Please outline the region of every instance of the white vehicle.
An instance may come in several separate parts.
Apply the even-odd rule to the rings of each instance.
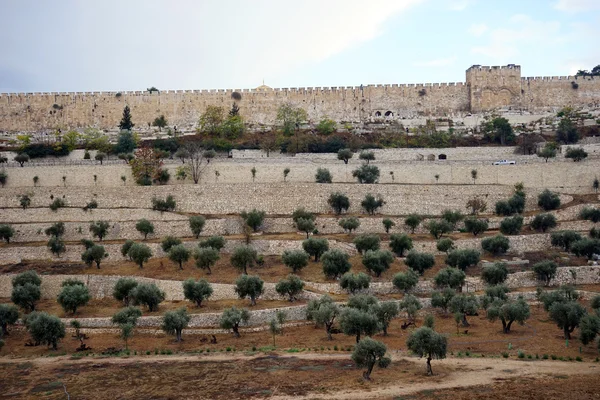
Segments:
[[[515,165],[517,161],[501,160],[493,163],[493,165]]]

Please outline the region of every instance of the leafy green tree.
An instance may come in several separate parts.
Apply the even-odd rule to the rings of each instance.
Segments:
[[[368,165],[370,161],[374,161],[375,160],[375,156],[374,152],[370,151],[363,150],[359,155],[359,159],[367,162],[365,163]]]
[[[552,246],[561,247],[567,252],[570,251],[572,244],[582,239],[582,236],[577,232],[570,230],[554,232],[551,235],[551,242]]]
[[[8,335],[8,325],[14,325],[18,321],[19,313],[17,307],[7,304],[0,304],[0,337]]]
[[[314,256],[314,261],[318,262],[320,258],[325,252],[329,250],[329,247],[327,239],[315,238],[311,238],[304,240],[302,244],[303,248],[310,256]]]
[[[175,335],[177,343],[182,341],[182,332],[188,325],[191,318],[184,307],[183,307],[175,311],[167,311],[164,315],[162,325],[162,330],[166,333],[170,335]]]
[[[521,295],[517,300],[511,301],[496,301],[489,306],[486,312],[488,320],[493,322],[499,319],[502,323],[504,333],[506,334],[510,333],[511,325],[515,321],[521,325],[523,325],[530,316],[530,307]]]
[[[174,211],[176,207],[176,202],[172,195],[168,195],[164,200],[159,198],[153,197],[151,201],[152,203],[152,209],[158,211],[163,212],[170,211]],[[168,180],[170,176],[167,171],[167,175],[163,175],[159,180],[163,181],[158,183],[165,184]]]
[[[185,247],[186,246],[182,244],[171,247],[168,253],[168,256],[171,261],[179,265],[179,269],[183,271],[183,264],[189,260],[191,253],[191,251]]]
[[[449,253],[447,257],[446,262],[449,266],[458,268],[464,271],[468,268],[474,266],[478,264],[480,260],[480,254],[478,250],[472,249],[457,249]]]
[[[397,224],[391,220],[392,219],[386,218],[382,220],[382,223],[384,227],[386,234],[389,234],[390,229]]]
[[[388,335],[387,331],[392,320],[394,318],[399,314],[399,308],[397,303],[393,301],[389,301],[385,302],[379,302],[375,304],[370,307],[370,311],[376,315],[381,325],[384,336]]]
[[[403,298],[399,303],[399,309],[405,311],[410,321],[414,321],[416,317],[417,313],[422,307],[421,302],[414,296],[410,294],[406,294]]]
[[[453,240],[449,238],[442,238],[437,241],[436,247],[438,251],[445,252],[447,255],[451,251],[455,249]]]
[[[546,260],[537,263],[533,265],[533,269],[534,273],[538,276],[538,279],[542,280],[545,284],[545,286],[548,286],[551,280],[555,277],[558,265],[554,262],[550,260]]]
[[[340,312],[339,308],[328,295],[323,295],[322,298],[310,300],[307,306],[307,320],[314,321],[317,326],[324,326],[329,340],[332,340],[332,330],[334,322]]]
[[[23,166],[24,168],[24,163],[30,161],[30,158],[28,154],[26,153],[19,153],[14,157],[14,161],[18,162],[22,168]]]
[[[11,226],[7,224],[4,224],[0,225],[0,239],[6,241],[6,243],[10,243],[10,239],[14,236],[15,232],[14,228]]]
[[[487,266],[483,268],[481,275],[482,280],[489,285],[496,285],[501,284],[505,282],[508,276],[508,270],[506,264],[501,262],[499,262]]]
[[[555,215],[548,213],[543,214],[539,214],[534,217],[530,224],[531,228],[532,228],[538,231],[545,232],[549,229],[553,228],[557,226],[557,221]]]
[[[221,317],[220,322],[220,327],[223,329],[231,329],[235,336],[238,338],[240,337],[239,328],[240,324],[247,324],[250,318],[250,312],[246,309],[240,309],[233,307],[224,310]]]
[[[580,212],[579,217],[580,219],[587,220],[591,221],[595,223],[600,222],[600,208],[584,207]]]
[[[350,206],[350,202],[347,196],[339,192],[334,192],[336,193],[332,193],[328,199],[328,203],[338,216],[339,214],[348,210]]]
[[[125,307],[129,306],[131,299],[131,293],[133,289],[137,287],[138,283],[135,279],[129,278],[120,278],[115,284],[113,291],[113,297],[118,301],[123,302]]]
[[[419,279],[419,275],[413,270],[409,268],[406,272],[400,272],[394,275],[392,282],[395,287],[399,290],[405,293],[409,292],[412,289],[417,285]]]
[[[139,308],[135,307],[128,306],[121,309],[113,315],[112,320],[113,324],[122,325],[128,324],[134,327],[137,325],[138,319],[142,316],[142,312]]]
[[[135,126],[133,122],[132,121],[131,115],[131,111],[128,105],[127,104],[124,108],[122,118],[119,124],[119,128],[122,130],[130,130]]]
[[[582,319],[587,313],[584,307],[578,303],[573,301],[568,302],[556,302],[549,307],[549,316],[557,325],[561,329],[563,329],[565,339],[570,340],[571,338],[571,334],[579,325]]]
[[[91,298],[89,291],[87,287],[83,285],[71,285],[63,287],[57,298],[58,303],[59,303],[65,312],[70,312],[75,315],[77,308],[84,306],[88,303]]]
[[[432,220],[427,224],[427,228],[432,236],[437,240],[441,238],[445,234],[452,232],[452,225],[445,220],[435,221],[437,220]]]
[[[51,252],[51,253],[57,255],[55,256],[60,257],[60,254],[65,252],[66,251],[66,247],[63,240],[61,238],[54,236],[52,236],[49,240],[47,244],[47,246]]]
[[[364,254],[362,259],[362,263],[369,272],[375,274],[376,277],[380,277],[382,273],[388,270],[391,264],[394,260],[394,256],[390,251],[384,250],[367,250]]]
[[[344,334],[356,336],[356,343],[360,342],[361,335],[371,336],[380,331],[382,327],[376,315],[373,314],[368,311],[365,311],[351,307],[347,307],[340,312],[339,321],[340,328]]]
[[[335,279],[340,276],[347,272],[351,269],[351,265],[349,261],[349,255],[341,250],[336,249],[332,249],[323,253],[322,258],[321,256],[322,262],[324,275],[331,279]]]
[[[255,209],[249,212],[243,211],[241,215],[247,225],[252,228],[254,232],[257,232],[262,225],[266,214],[264,211],[259,211]]]
[[[290,136],[294,134],[294,132],[299,130],[301,124],[302,124],[308,119],[306,111],[300,107],[295,107],[290,103],[286,103],[281,105],[278,109],[276,119],[282,126],[284,136]]]
[[[339,226],[343,228],[345,232],[347,232],[351,234],[353,230],[356,230],[360,225],[360,220],[355,217],[349,217],[347,218],[343,218],[338,222]]]
[[[100,265],[103,259],[108,257],[108,253],[105,250],[104,246],[97,245],[93,245],[87,249],[83,252],[81,257],[83,262],[89,266],[93,263],[96,263],[97,269],[100,269]]]
[[[433,291],[431,299],[431,307],[441,308],[445,314],[447,314],[450,303],[456,294],[456,291],[453,289],[448,287],[440,291]]]
[[[476,314],[479,307],[479,303],[476,297],[473,294],[469,295],[461,294],[453,297],[449,304],[449,308],[453,313],[462,315],[462,324],[466,327],[470,326],[467,320],[467,315],[472,315]]]
[[[65,337],[65,326],[57,316],[50,315],[45,312],[33,312],[26,318],[25,325],[35,343],[45,344],[49,346],[52,346],[53,350],[57,350],[58,342]]]
[[[40,286],[42,282],[41,278],[39,276],[36,271],[32,270],[27,270],[17,275],[12,279],[12,283],[13,287],[20,286],[24,285],[28,283],[32,284],[36,286]]]
[[[541,150],[537,153],[538,157],[543,158],[544,158],[546,162],[547,162],[549,158],[555,158],[556,156],[556,150],[555,146],[550,143],[547,143],[542,150]]]
[[[374,251],[380,249],[380,238],[376,235],[363,234],[356,237],[353,242],[357,250],[360,254],[364,254],[366,251],[370,250]]]
[[[123,257],[128,257],[131,261],[131,257],[128,254],[130,249],[135,243],[135,241],[129,239],[125,241],[121,248],[121,253]]]
[[[57,222],[59,223],[55,223],[44,231],[47,236],[61,237],[64,235],[65,231],[65,224],[62,222]]]
[[[433,375],[431,364],[431,359],[442,359],[446,357],[447,347],[447,338],[444,336],[427,327],[421,327],[411,333],[407,341],[407,348],[420,357],[426,357],[427,363],[427,375]]]
[[[309,238],[309,234],[315,230],[315,225],[314,220],[301,218],[296,221],[296,225],[299,230],[306,233],[307,237],[307,239]]]
[[[332,177],[331,173],[328,169],[324,168],[318,168],[316,173],[315,178],[316,183],[332,183]]]
[[[219,251],[224,247],[226,242],[224,238],[221,236],[212,236],[203,241],[199,242],[198,247],[203,248],[209,247]]]
[[[378,167],[374,165],[370,165],[364,164],[357,169],[352,172],[353,177],[357,178],[358,182],[362,184],[373,184],[378,182],[380,175],[380,171]]]
[[[582,148],[568,148],[565,154],[565,158],[573,159],[574,162],[578,162],[583,160],[588,157],[588,153]]]
[[[208,275],[212,273],[211,269],[216,263],[220,258],[219,251],[211,247],[200,247],[194,251],[193,256],[195,260],[195,264],[198,268],[207,270]]]
[[[471,233],[475,236],[485,232],[488,228],[488,221],[486,220],[474,218],[468,218],[464,220],[465,230]]]
[[[481,241],[481,245],[484,250],[494,255],[498,255],[503,254],[507,252],[510,246],[509,239],[499,233],[497,236],[491,237],[486,238]]]
[[[287,167],[283,170],[284,182],[286,182],[287,176],[288,176],[290,172],[290,168]]]
[[[77,286],[77,285],[81,286],[85,286],[84,282],[80,280],[76,279],[69,278],[62,281],[61,286],[62,287],[73,286]]]
[[[130,248],[128,254],[132,261],[133,261],[141,268],[143,268],[143,264],[149,260],[153,256],[151,249],[147,245],[139,243],[134,243]]]
[[[356,274],[350,272],[346,272],[341,278],[339,284],[341,288],[345,290],[350,294],[354,294],[364,289],[366,289],[370,286],[371,278],[366,274],[361,272]]]
[[[284,264],[288,267],[292,269],[293,273],[296,273],[308,265],[309,254],[304,251],[300,250],[285,250],[282,255],[282,260]]]
[[[94,246],[95,244],[92,240],[86,239],[81,239],[80,243],[84,246],[85,250],[87,250]]]
[[[122,128],[118,135],[117,139],[117,143],[114,148],[114,153],[119,154],[131,154],[137,146],[136,142],[136,138],[129,128]]]
[[[464,219],[464,215],[459,211],[457,210],[453,210],[447,209],[442,212],[442,220],[443,220],[449,223],[452,231],[457,229],[456,228],[457,224]]]
[[[160,132],[162,128],[165,128],[168,124],[167,120],[164,115],[160,115],[160,116],[155,118],[152,124],[152,126],[158,127]]]
[[[27,194],[23,194],[19,196],[19,202],[21,206],[23,209],[27,209],[30,205],[31,203],[31,199],[29,195]]]
[[[213,293],[212,287],[206,280],[202,279],[195,281],[190,278],[183,282],[183,287],[184,297],[189,300],[195,303],[197,307],[201,307],[203,301],[208,299]]]
[[[200,235],[204,228],[206,220],[203,216],[190,216],[189,219],[189,225],[192,232],[195,238],[198,239]]]
[[[503,219],[500,224],[500,233],[507,235],[515,235],[519,234],[522,228],[523,224],[523,216],[514,216],[512,217],[508,217]]]
[[[350,149],[346,148],[342,149],[340,149],[337,154],[337,159],[343,161],[344,161],[345,164],[348,164],[349,160],[353,157],[353,153]]]
[[[586,345],[594,340],[600,333],[600,317],[595,315],[585,314],[581,319],[579,324],[580,332],[579,337],[582,343]]]
[[[463,285],[466,278],[466,274],[460,269],[451,267],[447,267],[439,271],[434,278],[434,282],[437,287],[441,288],[445,288],[445,287],[457,290],[461,289]]]
[[[563,303],[576,302],[579,298],[579,293],[575,289],[575,288],[569,285],[563,285],[554,291],[544,292],[540,292],[539,299],[542,303],[547,312],[553,304],[558,303]]]
[[[275,289],[278,294],[282,296],[287,296],[290,302],[293,302],[296,298],[296,297],[302,293],[304,286],[304,282],[296,275],[291,274],[286,278],[281,280],[276,284]]]
[[[161,242],[161,246],[162,250],[166,253],[168,253],[172,247],[183,244],[182,243],[182,241],[178,238],[171,236],[166,236]]]
[[[154,226],[151,222],[146,219],[142,219],[137,222],[135,227],[137,231],[144,235],[144,240],[146,240],[148,235],[154,233]]]
[[[247,268],[252,267],[257,260],[258,256],[256,250],[248,246],[241,246],[236,248],[235,248],[231,256],[230,261],[233,266],[239,270],[243,272],[244,275],[247,275]]]
[[[556,138],[558,142],[562,142],[566,144],[573,144],[578,142],[579,138],[578,132],[576,127],[569,117],[565,116],[559,122],[556,132]]]
[[[482,308],[487,309],[488,307],[496,302],[500,302],[502,303],[508,301],[508,294],[510,290],[506,285],[502,284],[497,284],[499,285],[487,286],[485,289],[484,296],[481,297],[481,304]]]
[[[561,204],[560,198],[558,194],[550,191],[551,190],[546,189],[538,195],[538,206],[545,211],[555,210],[559,208]]]
[[[220,136],[222,131],[222,125],[224,121],[224,111],[223,107],[210,105],[206,107],[205,112],[201,114],[199,120],[200,132],[212,136]]]
[[[384,205],[385,203],[381,197],[376,198],[372,195],[371,194],[367,194],[364,199],[361,203],[362,208],[369,214],[374,215],[374,214],[377,210],[378,209]]]
[[[433,255],[428,253],[422,253],[412,250],[408,254],[405,260],[405,264],[410,268],[415,271],[421,275],[428,269],[432,268],[435,263],[435,259]]]
[[[256,306],[256,299],[261,296],[264,292],[264,281],[257,276],[241,275],[236,281],[235,287],[235,291],[241,299],[249,297],[251,302],[251,306]]]
[[[221,126],[221,129],[226,139],[234,140],[240,137],[244,132],[245,128],[244,121],[240,115],[233,115],[229,114]]]
[[[295,210],[292,214],[292,218],[295,224],[301,219],[309,220],[314,221],[317,217],[312,213],[308,211],[307,211],[302,207],[300,207]]]
[[[141,283],[131,291],[131,295],[132,299],[136,305],[140,304],[146,306],[150,312],[157,311],[159,305],[165,298],[165,293],[158,288],[155,284]]]
[[[370,380],[370,376],[376,363],[381,368],[387,368],[391,363],[391,358],[385,356],[387,349],[387,347],[382,343],[372,339],[370,337],[366,337],[361,342],[356,345],[352,355],[352,359],[355,363],[357,367],[363,367],[367,369],[363,373],[363,378],[366,380]]]
[[[492,142],[498,143],[502,145],[509,145],[514,143],[515,139],[514,131],[512,127],[507,119],[503,117],[495,117],[490,120],[486,121],[483,125],[482,129],[486,138]]]

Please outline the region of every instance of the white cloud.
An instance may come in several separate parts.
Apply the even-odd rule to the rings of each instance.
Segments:
[[[559,0],[554,4],[554,8],[561,11],[572,12],[578,12],[596,10],[600,10],[600,0]]]
[[[482,23],[478,24],[472,24],[467,32],[474,36],[480,36],[487,32],[489,28],[486,24]]]
[[[443,67],[451,65],[453,65],[457,59],[456,55],[448,58],[441,58],[428,61],[418,62],[417,62],[412,65],[419,67]]]
[[[475,3],[475,0],[451,0],[448,6],[449,9],[455,11],[461,11],[465,10],[468,6]]]

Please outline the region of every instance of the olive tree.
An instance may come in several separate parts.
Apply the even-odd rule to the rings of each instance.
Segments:
[[[391,220],[392,219],[386,218],[382,220],[382,223],[384,227],[386,234],[389,234],[390,229],[397,224]]]
[[[547,189],[546,189],[538,195],[538,206],[544,210],[544,211],[548,211],[557,209],[561,206],[561,201],[558,193],[554,193]]]
[[[151,222],[146,219],[142,219],[137,222],[135,227],[137,231],[144,235],[144,240],[146,240],[148,235],[154,233],[154,226]]]
[[[343,212],[348,210],[350,206],[350,202],[347,196],[339,192],[335,192],[330,195],[328,199],[328,203],[333,210],[334,210],[337,215],[341,214]]]
[[[549,260],[545,260],[537,263],[533,265],[533,269],[534,273],[538,276],[538,279],[544,282],[545,286],[549,285],[551,280],[555,277],[557,271],[558,265],[553,261]]]
[[[308,265],[309,254],[302,250],[285,250],[282,255],[282,260],[284,264],[288,267],[292,269],[293,273],[296,273]]]
[[[486,309],[487,318],[493,322],[499,319],[502,323],[503,331],[506,334],[510,333],[511,326],[515,321],[521,325],[523,325],[530,315],[530,307],[521,295],[517,300],[511,301],[495,301]]]
[[[349,261],[349,255],[341,250],[336,249],[332,249],[325,252],[322,256],[322,261],[323,271],[325,275],[329,278],[334,279],[342,275],[347,272],[351,269],[351,265]]]
[[[436,246],[437,250],[449,254],[449,252],[455,249],[453,240],[449,238],[442,238],[437,241]]]
[[[198,247],[203,248],[212,248],[218,251],[219,251],[224,247],[226,242],[224,238],[221,236],[212,236],[198,243]]]
[[[128,252],[129,257],[141,268],[143,268],[143,264],[149,260],[153,256],[151,249],[147,245],[140,243],[134,243],[130,248]]]
[[[166,236],[161,242],[161,246],[162,250],[166,253],[168,253],[172,247],[182,244],[182,241],[178,238],[171,236]]]
[[[367,194],[364,199],[361,203],[362,208],[369,214],[374,215],[374,214],[377,210],[378,209],[384,205],[385,203],[381,196],[380,195],[377,199],[371,194]]]
[[[428,253],[422,253],[412,250],[408,254],[405,260],[405,263],[408,267],[417,272],[421,275],[428,269],[432,268],[435,263],[435,259],[433,255]]]
[[[108,221],[96,221],[91,223],[89,227],[89,231],[91,232],[93,237],[97,237],[101,242],[103,238],[107,236],[109,227],[110,225]]]
[[[500,233],[507,235],[515,235],[519,234],[522,228],[524,218],[518,214],[517,216],[507,217],[502,220],[500,224]]]
[[[1,224],[0,227],[0,240],[3,240],[7,242],[5,243],[10,243],[10,239],[15,235],[15,230],[10,225],[6,224]]]
[[[27,282],[21,285],[13,285],[13,289],[11,293],[11,301],[26,312],[31,312],[35,310],[35,306],[38,300],[39,301],[41,297],[41,293],[40,286],[29,282]]]
[[[551,235],[551,242],[552,246],[561,247],[567,252],[571,251],[571,246],[573,243],[582,239],[582,235],[577,232],[570,230],[566,230],[562,231],[554,232]]]
[[[33,312],[25,319],[25,325],[32,338],[35,343],[44,344],[51,346],[53,350],[57,350],[58,342],[65,337],[65,325],[57,316],[50,315],[45,312]]]
[[[549,308],[549,316],[557,325],[561,329],[563,329],[565,339],[570,340],[571,338],[571,334],[579,325],[582,319],[587,313],[584,307],[575,301],[571,301],[567,302],[554,302]]]
[[[304,240],[302,244],[304,251],[310,255],[314,257],[314,261],[318,262],[321,257],[325,252],[329,250],[329,247],[327,239],[321,238],[311,238]]]
[[[64,287],[63,287],[57,298],[57,301],[61,306],[65,312],[70,312],[73,314],[75,314],[78,308],[83,306],[87,304],[91,298],[87,286],[81,285],[69,285]]]
[[[503,283],[507,279],[508,275],[508,270],[506,264],[501,262],[499,262],[484,267],[481,274],[481,277],[484,282],[489,285],[497,285]]]
[[[392,282],[395,287],[399,290],[405,293],[409,292],[412,289],[417,285],[419,279],[419,275],[412,269],[408,268],[406,272],[400,272],[394,275]]]
[[[402,257],[405,251],[409,251],[413,248],[413,244],[412,240],[408,235],[404,234],[392,234],[390,237],[389,247],[398,257]]]
[[[362,184],[373,184],[378,182],[380,175],[380,171],[378,167],[374,165],[366,165],[361,165],[361,166],[352,172],[353,177],[357,178],[358,182]]]
[[[479,303],[477,299],[473,294],[469,295],[461,294],[453,297],[449,304],[449,307],[452,312],[456,314],[460,314],[462,317],[462,324],[466,327],[470,326],[467,320],[467,315],[472,315],[476,314],[479,307]]]
[[[489,225],[487,220],[480,219],[474,218],[467,218],[464,222],[465,230],[471,233],[475,236],[477,236],[482,233],[483,233],[487,230]]]
[[[380,246],[380,239],[378,235],[362,234],[354,238],[353,242],[357,250],[362,256],[366,251],[371,250],[376,251],[374,250],[379,250]]]
[[[240,337],[239,328],[240,324],[245,324],[249,321],[250,317],[250,312],[246,309],[240,309],[233,307],[224,310],[221,316],[220,322],[219,326],[223,329],[231,329],[234,335],[238,338]]]
[[[234,249],[233,253],[231,256],[230,261],[233,266],[243,272],[243,274],[247,275],[247,268],[252,267],[256,261],[258,256],[256,250],[248,246],[241,246]]]
[[[8,335],[8,325],[14,325],[18,320],[19,314],[18,309],[14,305],[4,304],[0,304],[0,337],[5,336],[3,335]]]
[[[369,308],[370,312],[376,315],[381,325],[384,337],[388,335],[387,331],[392,320],[394,318],[399,314],[399,308],[398,304],[394,301],[387,301],[385,302],[378,302],[374,304]]]
[[[411,233],[413,234],[415,233],[415,229],[419,226],[423,219],[424,218],[419,215],[415,214],[411,214],[406,217],[404,221],[405,225],[411,228]]]
[[[165,298],[165,293],[158,288],[155,284],[139,283],[131,292],[131,297],[135,305],[141,304],[146,306],[150,312],[157,311],[159,305]]]
[[[345,162],[344,163],[344,164],[348,164],[349,160],[353,157],[353,153],[350,149],[346,148],[342,149],[340,149],[337,154],[337,159]]]
[[[138,283],[137,281],[131,278],[120,278],[115,284],[113,291],[113,297],[118,301],[123,302],[124,306],[129,306],[131,300],[131,294],[134,288],[137,287]]]
[[[240,214],[242,218],[247,225],[252,228],[254,232],[258,231],[262,225],[266,214],[264,211],[260,211],[256,209],[251,210],[253,211],[248,212],[244,211]]]
[[[451,288],[447,287],[440,291],[433,291],[431,299],[431,306],[437,308],[441,308],[446,315],[450,305],[451,300],[456,296],[456,291]]]
[[[191,251],[185,247],[182,243],[178,245],[174,246],[169,250],[168,255],[169,259],[175,263],[179,265],[179,269],[183,271],[183,263],[188,261],[190,257]]]
[[[296,221],[296,226],[298,230],[306,233],[307,239],[308,239],[311,232],[314,232],[315,228],[315,224],[313,220],[311,219],[307,219],[301,218]]]
[[[339,317],[339,322],[340,328],[345,335],[354,335],[356,338],[356,343],[360,342],[361,335],[371,336],[379,332],[382,328],[377,316],[370,312],[351,307],[347,307],[342,310]]]
[[[530,224],[531,228],[532,228],[538,231],[545,232],[549,229],[553,228],[557,226],[557,222],[556,217],[552,214],[547,213],[545,214],[539,214],[534,217]]]
[[[47,243],[47,247],[48,247],[52,254],[54,254],[58,257],[60,257],[60,254],[65,252],[66,251],[66,247],[63,240],[60,237],[52,236],[51,237]]]
[[[302,293],[304,286],[304,282],[296,275],[291,274],[286,278],[281,280],[276,284],[275,289],[278,294],[282,296],[287,296],[290,302],[294,301],[298,295]]]
[[[416,317],[417,313],[422,307],[421,302],[414,296],[410,294],[405,295],[398,305],[400,310],[405,311],[409,320],[414,321]]]
[[[434,278],[434,282],[437,287],[442,288],[449,288],[457,290],[462,287],[466,278],[466,274],[461,270],[457,268],[451,267],[447,267],[439,271]]]
[[[360,225],[360,220],[355,217],[350,217],[346,218],[343,218],[338,222],[339,226],[343,228],[345,232],[352,233],[352,231],[357,229]]]
[[[306,316],[307,315],[307,320],[314,321],[317,326],[324,326],[329,340],[332,340],[332,329],[334,322],[340,311],[339,308],[328,295],[323,295],[322,298],[310,300],[307,306]]]
[[[164,315],[162,325],[162,330],[166,333],[171,335],[175,335],[177,343],[182,341],[182,332],[188,325],[191,318],[184,307],[183,307],[175,311],[167,311]]]
[[[363,373],[363,378],[366,380],[370,380],[370,376],[374,367],[376,364],[381,368],[385,368],[389,366],[391,362],[391,358],[385,356],[387,348],[384,344],[369,337],[365,337],[361,342],[356,345],[351,357],[357,367],[363,367],[367,369]]]
[[[318,183],[332,183],[332,176],[330,171],[326,168],[318,168],[315,177],[315,182]]]
[[[135,244],[135,241],[129,239],[125,241],[121,248],[121,253],[123,257],[128,257],[131,261],[131,257],[128,254],[130,249],[133,244]]]
[[[241,275],[236,281],[234,290],[241,299],[249,297],[251,302],[251,306],[256,305],[256,299],[261,296],[264,292],[264,281],[257,276]]]
[[[361,272],[357,274],[354,274],[350,272],[346,272],[341,278],[339,284],[341,288],[345,290],[350,294],[354,294],[364,289],[366,289],[370,286],[371,278],[366,274]]]
[[[445,234],[452,232],[453,229],[451,224],[445,220],[435,221],[437,220],[432,220],[427,224],[427,228],[432,236],[437,240],[441,238]]]
[[[189,219],[189,225],[192,232],[195,238],[198,239],[204,228],[206,220],[203,216],[190,216]]]
[[[122,325],[128,324],[135,328],[137,324],[138,319],[142,316],[142,312],[139,308],[135,307],[128,306],[121,309],[113,315],[112,320],[113,324]]]
[[[97,245],[93,245],[87,249],[82,253],[81,260],[89,266],[94,262],[99,270],[100,269],[100,265],[103,259],[108,257],[108,253],[105,250],[104,246]]]
[[[182,283],[184,296],[184,298],[196,304],[197,307],[201,307],[203,301],[207,300],[213,293],[213,289],[211,285],[206,280],[202,279],[195,281],[191,278],[186,280]]]
[[[389,251],[385,250],[367,250],[364,254],[362,259],[362,263],[369,272],[375,274],[376,277],[380,277],[383,272],[387,271],[390,267],[390,265],[394,260],[393,254]]]
[[[213,267],[220,258],[219,251],[211,247],[200,247],[194,251],[193,256],[195,260],[195,264],[198,268],[207,270],[209,276],[212,272],[211,267]]]
[[[420,357],[426,357],[427,363],[427,375],[433,375],[431,364],[431,359],[442,359],[446,357],[447,347],[447,338],[444,336],[427,327],[422,327],[412,332],[407,341],[407,348]]]
[[[494,255],[498,255],[503,254],[507,252],[510,246],[509,239],[499,233],[498,235],[491,237],[486,238],[481,241],[481,245],[484,250]]]

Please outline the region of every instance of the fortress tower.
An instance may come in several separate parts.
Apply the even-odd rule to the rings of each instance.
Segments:
[[[517,107],[521,107],[521,67],[518,65],[510,64],[506,66],[486,66],[474,65],[466,71],[466,84],[468,89],[469,105],[471,112],[475,113],[483,111],[512,106]]]

